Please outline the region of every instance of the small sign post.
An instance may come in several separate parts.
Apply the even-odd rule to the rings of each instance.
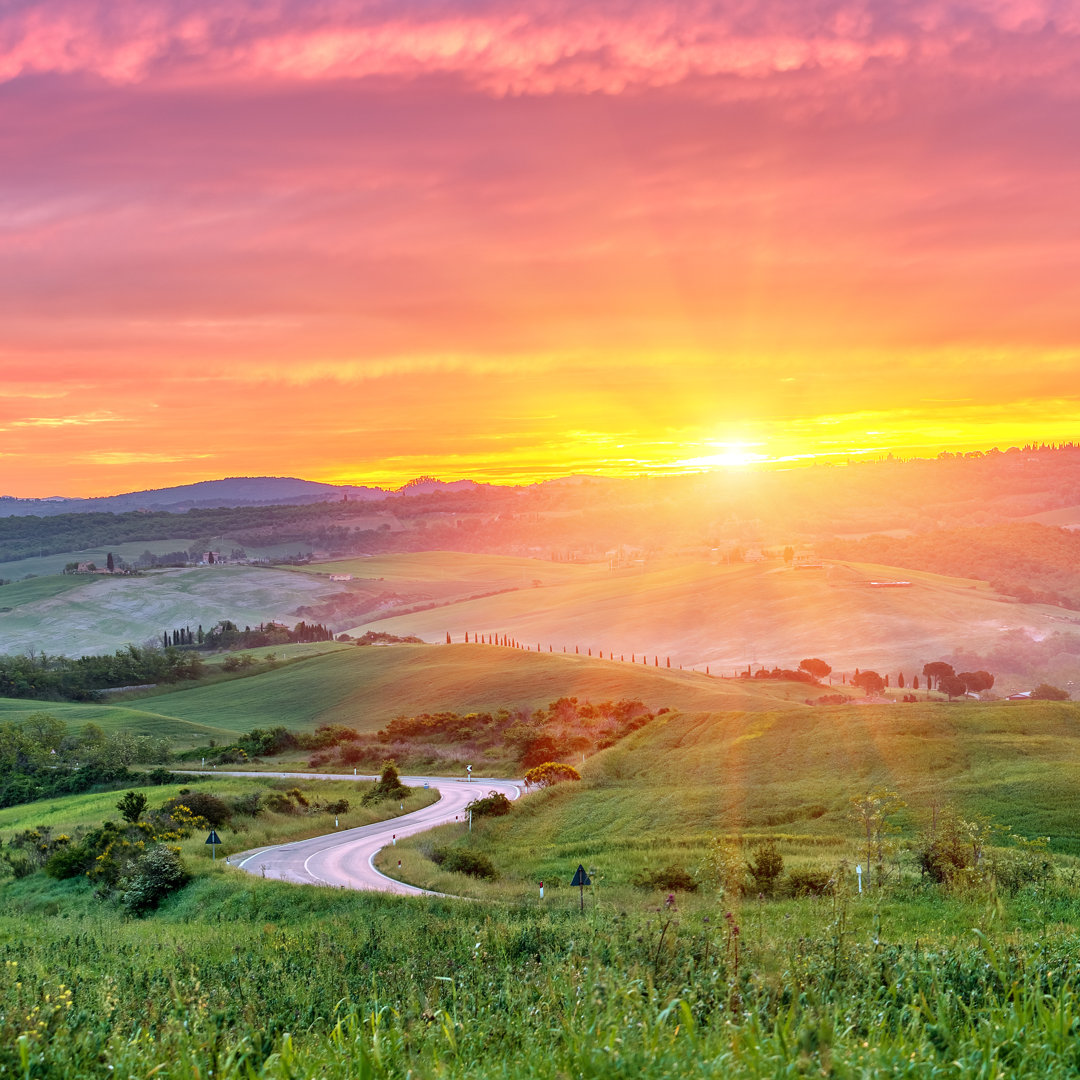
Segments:
[[[591,880],[585,871],[583,865],[579,864],[571,883],[572,886],[578,886],[580,890],[580,908],[583,913],[584,907],[584,901],[583,897],[585,885],[591,885]]]
[[[544,885],[542,879],[539,883],[539,889],[540,899],[543,900],[544,896]]]
[[[862,887],[862,869],[861,864],[857,864],[856,868],[858,885],[858,892],[861,894],[863,890]]]
[[[205,844],[212,846],[212,861],[216,861],[216,847],[222,843],[215,830],[212,829],[210,832]]]
[[[472,779],[471,773],[473,768],[471,764],[466,766],[467,772],[468,773],[467,780],[470,783]]]

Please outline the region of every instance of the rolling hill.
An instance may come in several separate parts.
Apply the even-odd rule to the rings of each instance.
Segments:
[[[374,731],[396,715],[439,710],[469,711],[544,705],[564,695],[592,701],[639,699],[652,708],[708,709],[796,707],[812,689],[803,685],[720,680],[689,672],[627,664],[586,657],[471,645],[431,646],[394,645],[348,649],[243,679],[140,697],[137,706],[194,723],[241,733],[253,727],[282,726],[307,730],[324,723],[344,724],[361,731]]]
[[[639,699],[651,708],[768,710],[806,709],[801,703],[814,689],[801,684],[723,680],[698,674],[562,654],[542,654],[507,648],[462,645],[422,646],[398,645],[341,648],[251,675],[207,683],[122,695],[103,705],[0,699],[0,720],[20,720],[35,711],[50,711],[75,728],[92,721],[104,729],[171,737],[181,746],[227,739],[256,727],[284,726],[296,730],[311,730],[323,723],[342,724],[371,733],[396,716],[439,710],[474,711],[543,706],[564,695],[592,701]],[[316,646],[295,646],[294,655]]]
[[[450,632],[456,641],[466,634],[507,633],[520,641],[624,655],[671,657],[672,663],[731,674],[751,663],[795,667],[803,657],[820,656],[840,672],[869,667],[884,672],[921,672],[923,664],[961,650],[978,653],[999,647],[1010,630],[1043,637],[1074,626],[1071,616],[1057,607],[1019,604],[992,591],[985,583],[881,566],[834,562],[821,569],[793,570],[776,560],[755,565],[714,565],[696,563],[655,571],[618,571],[572,583],[502,594],[425,611],[363,623],[349,632],[375,629],[437,641]],[[908,587],[874,587],[871,582],[907,580]]]
[[[894,790],[906,804],[894,816],[902,843],[890,851],[889,863],[914,864],[902,842],[928,826],[934,813],[950,805],[965,816],[981,815],[1026,837],[1048,836],[1052,852],[1080,856],[1074,794],[1080,779],[1080,708],[1070,704],[998,703],[990,704],[855,706],[785,711],[666,714],[591,759],[581,768],[582,782],[561,784],[524,799],[510,814],[469,835],[451,826],[435,835],[410,839],[404,847],[408,881],[448,888],[447,877],[419,854],[442,842],[465,845],[488,856],[502,877],[497,895],[522,899],[533,895],[536,881],[567,884],[575,864],[584,864],[603,889],[627,885],[640,871],[674,865],[699,876],[714,837],[738,835],[755,841],[772,835],[778,842],[788,867],[814,865],[833,871],[843,858],[852,879],[855,863],[867,861],[850,800],[880,787]],[[484,895],[484,886],[469,886],[469,895]]]

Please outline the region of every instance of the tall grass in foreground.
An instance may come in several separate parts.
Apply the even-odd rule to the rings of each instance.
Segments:
[[[0,916],[0,1076],[37,1077],[519,1077],[1074,1076],[1080,1073],[1080,969],[1077,953],[1080,900],[1072,891],[975,902],[917,895],[859,907],[850,896],[684,913],[660,898],[633,908],[496,909],[473,903],[399,900],[217,875],[202,878],[146,922],[125,920],[96,907],[81,887],[29,879],[4,889],[10,915]],[[892,933],[893,913],[909,904],[919,912],[917,932]]]

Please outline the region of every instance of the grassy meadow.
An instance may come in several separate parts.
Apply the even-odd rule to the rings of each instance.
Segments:
[[[207,858],[201,834],[184,843],[194,880],[146,918],[129,918],[94,898],[87,883],[35,876],[0,884],[0,1072],[21,1077],[333,1078],[688,1077],[1073,1077],[1080,1071],[1080,977],[1075,964],[1080,902],[1071,858],[1062,855],[1054,880],[1012,895],[988,889],[947,892],[905,873],[859,896],[849,867],[832,895],[797,899],[738,898],[706,885],[694,893],[634,888],[628,878],[640,866],[693,862],[716,833],[777,836],[786,861],[833,867],[859,850],[846,800],[869,783],[889,783],[908,796],[905,833],[917,828],[920,801],[938,792],[971,810],[996,797],[995,782],[1013,784],[1016,800],[998,810],[1017,811],[1040,790],[1024,763],[1063,782],[1075,757],[1072,706],[917,707],[664,716],[589,762],[583,780],[526,797],[506,819],[444,829],[439,843],[471,843],[494,858],[504,876],[480,902],[445,898],[402,899],[262,880]],[[0,837],[31,822],[69,828],[108,812],[113,792],[0,812]],[[212,776],[197,785],[220,794],[240,793],[263,781]],[[1049,826],[1070,809],[1065,796],[1043,800],[1035,825]],[[593,875],[582,912],[568,878],[580,860]],[[430,834],[398,844],[394,855],[419,861]],[[462,895],[472,879],[449,873],[435,883]],[[251,847],[260,839],[253,828],[225,841]],[[342,785],[302,781],[336,799]],[[174,789],[148,789],[155,803]]]

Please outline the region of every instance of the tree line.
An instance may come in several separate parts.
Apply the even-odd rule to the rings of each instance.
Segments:
[[[162,648],[139,646],[131,644],[111,654],[76,657],[38,653],[15,655],[0,655],[0,697],[46,700],[99,701],[102,690],[119,687],[197,679],[203,673],[204,663],[199,653],[170,646]]]

